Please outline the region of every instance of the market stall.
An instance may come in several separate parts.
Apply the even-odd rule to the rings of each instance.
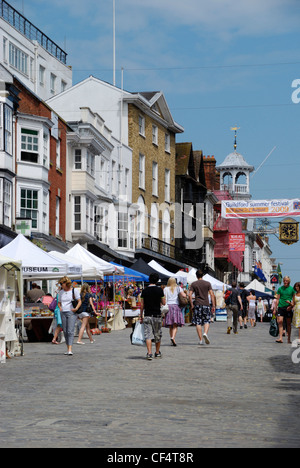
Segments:
[[[57,279],[68,274],[68,264],[52,256],[31,242],[20,233],[16,238],[0,250],[0,254],[9,257],[16,261],[21,261],[22,269],[22,276],[24,280],[50,280]],[[33,312],[31,303],[29,307],[30,310],[26,309],[26,325],[30,328],[32,319],[40,318],[35,327],[44,328],[45,324],[42,320],[50,320],[53,315],[49,309],[44,310],[43,304],[34,304],[37,308]],[[24,315],[25,313],[23,301],[23,285],[22,287],[22,295],[19,302],[16,307],[16,316],[17,322],[21,321],[22,337],[25,337],[25,326]]]
[[[6,355],[9,347],[11,355],[16,355],[18,351],[21,355],[23,351],[17,349],[18,338],[16,333],[15,324],[15,317],[17,294],[20,296],[21,312],[22,316],[24,314],[23,301],[23,288],[22,265],[21,261],[10,258],[0,255],[0,363],[6,363]]]

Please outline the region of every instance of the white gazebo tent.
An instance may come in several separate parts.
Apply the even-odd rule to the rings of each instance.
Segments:
[[[203,276],[203,280],[210,282],[213,290],[221,290],[225,291],[226,289],[230,288],[230,286],[220,281],[208,274],[207,274]]]
[[[0,250],[0,254],[16,260],[22,260],[22,267],[23,279],[31,279],[40,280],[44,279],[49,280],[59,278],[68,274],[68,267],[67,263],[52,256],[38,247],[21,234],[19,234],[16,238]]]
[[[168,276],[171,277],[175,278],[180,282],[184,284],[186,284],[187,280],[187,278],[184,272],[178,271],[180,272],[174,273],[170,272],[164,268],[164,267],[154,260],[153,260],[148,263],[149,266],[158,272]]]
[[[265,293],[265,286],[256,279],[254,279],[250,284],[245,287],[246,288],[244,289],[257,291]]]
[[[124,274],[124,268],[120,266],[114,265],[98,257],[87,250],[80,244],[77,244],[69,250],[66,254],[73,257],[75,261],[75,258],[79,263],[81,262],[101,270],[103,275]]]
[[[63,261],[70,265],[76,264],[80,266],[80,273],[75,273],[71,275],[70,274],[67,276],[75,277],[79,278],[79,277],[88,279],[92,279],[99,278],[103,277],[103,273],[101,269],[96,267],[77,258],[75,258],[67,253],[63,253],[55,251],[50,251],[50,255]]]

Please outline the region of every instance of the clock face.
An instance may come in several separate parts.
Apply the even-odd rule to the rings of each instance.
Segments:
[[[282,226],[282,236],[286,238],[296,238],[297,236],[297,226],[293,224],[286,224]]]

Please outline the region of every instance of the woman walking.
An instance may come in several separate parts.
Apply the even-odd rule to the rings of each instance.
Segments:
[[[166,316],[165,325],[169,330],[171,342],[172,346],[177,346],[175,339],[177,334],[178,328],[184,326],[184,322],[183,317],[181,310],[179,306],[179,293],[184,297],[186,297],[181,287],[178,286],[175,278],[169,278],[167,286],[164,290],[165,300],[166,298],[166,303],[169,307],[169,311]]]
[[[300,342],[300,282],[297,282],[294,287],[296,293],[294,295],[292,304],[294,308],[294,311],[292,323],[295,328],[298,328],[299,335],[298,340],[298,345]]]
[[[58,305],[61,312],[62,326],[64,334],[67,347],[67,351],[64,355],[73,355],[72,348],[74,337],[74,333],[75,323],[77,318],[76,314],[71,310],[74,308],[72,302],[74,300],[80,300],[80,295],[77,289],[72,288],[72,283],[70,279],[66,276],[61,278],[59,282],[61,289],[58,294]]]
[[[96,315],[97,315],[94,307],[93,300],[91,292],[90,287],[87,283],[84,283],[81,289],[80,295],[80,299],[76,308],[72,309],[75,314],[80,308],[80,314],[77,316],[82,320],[82,324],[79,333],[77,344],[85,344],[82,339],[85,329],[86,331],[91,343],[94,343],[93,337],[90,330],[89,320],[92,311]]]
[[[258,298],[257,307],[257,315],[259,319],[260,317],[260,322],[263,322],[263,317],[265,313],[265,307],[264,302],[263,302],[261,297]]]
[[[251,291],[250,295],[247,298],[247,299],[249,303],[249,308],[248,317],[250,321],[251,325],[251,327],[254,327],[256,324],[256,318],[255,314],[256,306],[256,296],[254,295],[254,291]]]

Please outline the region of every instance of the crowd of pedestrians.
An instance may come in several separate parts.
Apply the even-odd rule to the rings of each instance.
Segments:
[[[202,271],[198,270],[196,274],[197,280],[192,283],[187,291],[178,285],[175,278],[170,278],[165,288],[158,285],[159,275],[154,273],[149,276],[149,285],[142,290],[141,294],[140,323],[144,323],[144,329],[147,352],[146,359],[162,358],[161,349],[162,330],[163,326],[169,329],[170,342],[171,346],[177,347],[176,337],[179,329],[185,325],[184,307],[181,302],[185,300],[192,314],[192,324],[195,328],[199,339],[199,345],[210,344],[209,331],[211,323],[215,320],[216,298],[210,282],[204,280]],[[262,322],[269,311],[277,318],[279,333],[276,343],[283,343],[283,338],[287,333],[287,341],[291,344],[291,324],[299,330],[299,345],[300,343],[300,281],[292,288],[290,277],[284,277],[283,286],[279,288],[271,303],[266,304],[262,297],[257,297],[255,291],[245,289],[245,284],[233,282],[231,287],[223,293],[227,314],[227,334],[238,334],[238,329],[254,328],[258,322]],[[58,284],[56,313],[59,317],[52,342],[58,345],[57,338],[59,332],[63,331],[67,348],[66,355],[72,355],[75,323],[79,316],[82,323],[79,333],[77,344],[84,344],[82,338],[85,330],[90,340],[90,344],[94,342],[89,325],[89,318],[93,315],[98,315],[95,309],[92,295],[88,284],[83,285],[80,292],[72,287],[72,281],[67,277],[62,277]],[[167,310],[162,318],[162,308]],[[152,352],[153,342],[155,347],[154,357]]]

